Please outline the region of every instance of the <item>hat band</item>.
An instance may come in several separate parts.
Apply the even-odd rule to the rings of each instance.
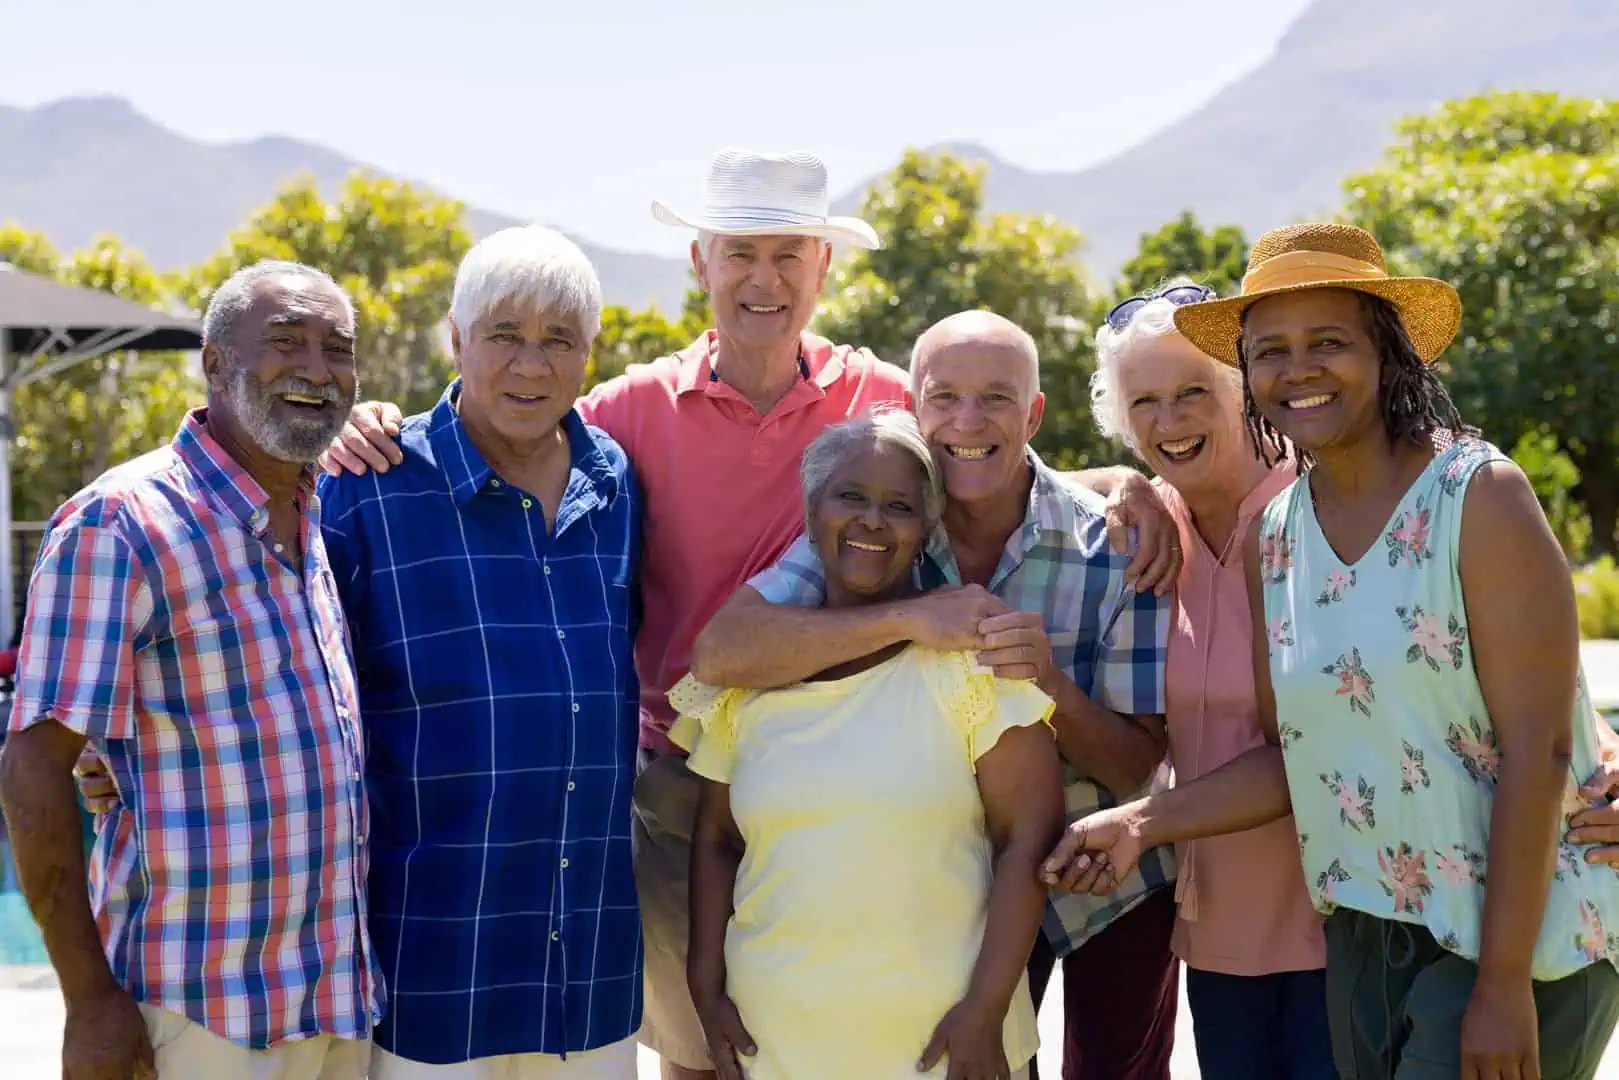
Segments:
[[[765,207],[710,204],[704,207],[704,214],[712,221],[744,222],[749,225],[786,226],[805,224],[825,225],[826,215],[810,211],[792,210],[780,207]]]
[[[1374,264],[1328,252],[1302,250],[1287,252],[1268,259],[1247,273],[1242,281],[1242,293],[1247,294],[1304,284],[1349,279],[1386,279],[1388,275],[1385,269]]]

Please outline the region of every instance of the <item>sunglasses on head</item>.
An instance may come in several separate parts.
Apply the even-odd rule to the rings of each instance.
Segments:
[[[1110,310],[1106,317],[1107,324],[1116,331],[1123,331],[1135,313],[1154,300],[1163,299],[1177,306],[1208,301],[1216,298],[1216,291],[1204,285],[1189,284],[1176,286],[1148,295],[1135,296],[1123,301]]]

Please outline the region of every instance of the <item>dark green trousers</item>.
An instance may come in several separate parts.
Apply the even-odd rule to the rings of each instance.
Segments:
[[[1341,1080],[1451,1080],[1460,1076],[1460,1028],[1476,977],[1477,965],[1442,948],[1427,929],[1341,908],[1326,921],[1327,963],[1327,1007],[1335,1065]],[[1534,989],[1543,1080],[1592,1080],[1619,1016],[1619,971],[1604,960],[1554,982],[1536,982]]]

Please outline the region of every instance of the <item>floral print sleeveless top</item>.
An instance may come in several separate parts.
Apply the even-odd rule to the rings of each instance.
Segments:
[[[1467,438],[1438,454],[1399,502],[1382,536],[1354,566],[1342,563],[1318,527],[1307,477],[1297,481],[1271,501],[1261,523],[1260,565],[1278,724],[1307,883],[1314,905],[1325,914],[1340,906],[1426,927],[1443,947],[1468,959],[1478,959],[1492,805],[1499,757],[1494,731],[1474,669],[1459,573],[1460,526],[1467,485],[1480,465],[1507,458],[1487,442]],[[1577,849],[1562,843],[1532,968],[1536,980],[1558,979],[1601,959],[1619,964],[1619,873],[1584,863]],[[1582,671],[1575,706],[1573,760],[1565,789],[1561,835],[1579,806],[1577,786],[1598,767],[1597,730]]]

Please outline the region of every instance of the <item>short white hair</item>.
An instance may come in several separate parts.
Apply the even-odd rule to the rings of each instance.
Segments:
[[[286,260],[264,259],[237,270],[211,294],[202,319],[202,345],[223,345],[233,334],[236,322],[251,306],[255,289],[263,281],[282,277],[301,278],[327,286],[340,297],[345,312],[352,324],[355,317],[353,303],[346,291],[326,272],[302,263]]]
[[[937,463],[913,413],[902,408],[890,406],[873,409],[868,415],[840,422],[825,429],[803,452],[800,473],[807,535],[813,536],[815,511],[833,474],[853,448],[866,445],[891,446],[907,452],[916,459],[923,476],[923,511],[926,528],[931,531],[942,513],[945,496],[943,481]]]
[[[909,366],[910,385],[913,402],[919,404],[921,400],[921,370],[918,361],[929,341],[930,334],[935,330],[960,321],[975,320],[994,325],[999,331],[1007,333],[1028,362],[1031,400],[1040,390],[1040,363],[1037,343],[1029,332],[1014,322],[987,310],[975,309],[947,316],[926,329],[918,336],[910,351]]]
[[[482,239],[469,250],[458,268],[451,305],[451,317],[463,334],[504,304],[513,303],[527,313],[558,312],[579,321],[588,341],[593,341],[600,329],[603,300],[599,276],[588,258],[575,243],[556,230],[538,224],[505,228]]]
[[[1120,380],[1120,368],[1128,353],[1138,344],[1179,333],[1174,322],[1175,303],[1159,298],[1150,301],[1136,310],[1122,331],[1115,330],[1104,321],[1097,332],[1095,340],[1097,363],[1089,382],[1092,415],[1097,428],[1104,437],[1122,442],[1139,455],[1129,421],[1129,402],[1125,400]],[[1240,393],[1242,385],[1241,371],[1211,358],[1206,358],[1217,378],[1223,378]],[[1184,274],[1169,280],[1156,291],[1198,283]]]

